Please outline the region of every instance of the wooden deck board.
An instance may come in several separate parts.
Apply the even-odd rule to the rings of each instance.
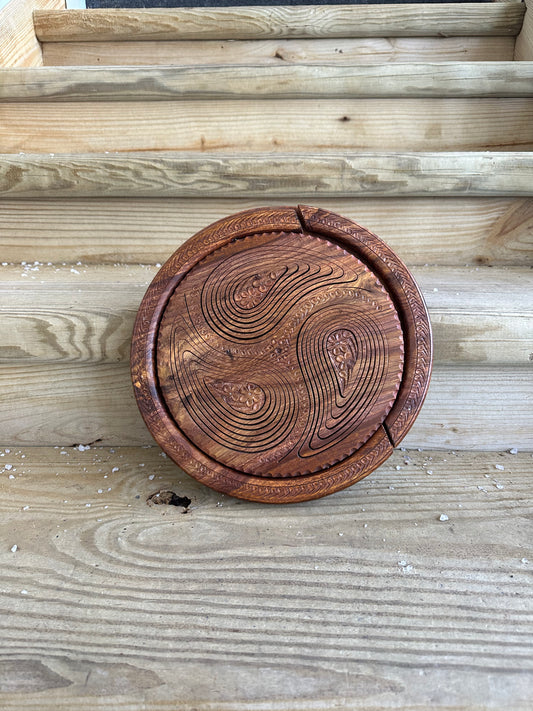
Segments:
[[[533,62],[497,62],[479,63],[450,62],[444,63],[391,63],[371,65],[285,64],[274,66],[213,66],[208,64],[178,67],[52,67],[0,69],[0,102],[51,102],[150,101],[234,99],[244,100],[281,99],[420,98],[442,98],[533,97]],[[388,104],[390,112],[394,114],[398,102]],[[518,105],[510,104],[515,113],[522,114]],[[372,116],[373,112],[362,105],[362,112]],[[427,102],[421,105],[427,112],[432,107]],[[459,104],[456,118],[465,111]],[[417,114],[418,103],[413,105],[413,114]],[[478,116],[480,104],[473,104]],[[165,104],[169,113],[174,107]]]
[[[0,697],[3,709],[67,709],[223,711],[318,711],[362,709],[528,709],[533,699],[531,568],[533,564],[530,454],[397,451],[380,469],[354,487],[319,501],[280,507],[237,501],[202,487],[180,471],[155,448],[91,449],[86,451],[32,448],[0,451],[2,547]],[[191,499],[187,514],[179,507],[146,505],[147,496],[166,489]]]
[[[102,102],[40,102],[37,111],[34,103],[0,103],[0,152],[71,154],[129,152],[197,152],[199,156],[261,152],[271,154],[332,152],[338,154],[379,151],[497,151],[533,151],[533,99],[529,98],[462,98],[353,99],[305,99],[217,100],[215,112],[211,100]]]
[[[196,199],[141,199],[115,198],[54,200],[0,200],[0,220],[4,228],[0,233],[0,251],[3,262],[21,262],[105,264],[126,263],[137,264],[162,263],[187,239],[207,225],[225,216],[262,204],[285,205],[289,198],[219,199],[207,197]],[[460,267],[466,265],[533,265],[533,198],[364,198],[355,196],[347,199],[322,198],[319,205],[350,218],[379,235],[410,265],[434,264]]]
[[[216,64],[247,64],[252,62],[273,65],[291,62],[317,63],[330,62],[340,65],[352,62],[362,63],[432,61],[509,61],[513,59],[515,38],[503,36],[481,37],[442,37],[378,38],[275,40],[232,40],[228,41],[212,40],[84,42],[46,42],[42,44],[43,62],[46,66],[101,65],[191,65],[208,62]]]
[[[149,283],[157,271],[155,267],[76,265],[72,267],[53,267],[27,264],[23,266],[2,267],[0,286],[0,363],[113,363],[129,361],[129,346],[135,315]],[[529,268],[465,268],[420,267],[412,269],[427,303],[433,328],[436,364],[451,365],[529,366],[533,349],[533,277]]]
[[[149,445],[152,440],[138,412],[133,396],[128,363],[45,363],[25,364],[22,360],[4,364],[0,371],[0,389],[2,396],[0,415],[0,446],[19,446],[88,443],[98,440],[107,445]],[[405,439],[406,446],[479,451],[488,450],[495,451],[515,446],[525,449],[533,449],[533,432],[531,426],[531,410],[533,402],[533,382],[526,367],[437,366],[434,370],[426,402],[411,431]]]
[[[348,37],[510,35],[517,35],[520,31],[525,9],[521,2],[475,3],[411,4],[380,6],[355,5],[321,6],[298,6],[179,8],[122,9],[116,10],[101,9],[58,11],[35,11],[34,16],[36,34],[40,41],[85,41],[197,39],[234,39]]]
[[[374,197],[423,196],[533,197],[533,152],[484,152],[392,153],[359,153],[333,154],[299,153],[285,154],[245,153],[236,154],[162,153],[153,152],[114,154],[6,154],[0,155],[0,198],[133,197],[238,197],[267,199],[297,196],[298,200],[356,196]]]

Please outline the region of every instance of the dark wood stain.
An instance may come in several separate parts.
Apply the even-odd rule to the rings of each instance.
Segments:
[[[406,267],[380,239],[352,221],[325,210],[301,206],[297,208],[263,208],[236,214],[204,229],[177,250],[159,272],[143,300],[136,320],[132,349],[132,374],[138,405],[150,431],[169,456],[194,477],[217,490],[248,499],[269,502],[290,502],[317,498],[351,485],[381,464],[410,428],[423,402],[429,380],[432,356],[431,331],[423,299]]]

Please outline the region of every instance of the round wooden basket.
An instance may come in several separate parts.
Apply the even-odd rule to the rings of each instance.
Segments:
[[[191,476],[220,492],[255,501],[285,503],[321,497],[353,484],[386,460],[411,427],[423,403],[430,377],[432,358],[431,329],[425,305],[415,281],[403,263],[383,241],[354,222],[324,209],[301,206],[253,209],[227,217],[202,230],[183,244],[161,268],[142,300],[134,328],[131,363],[135,395],[146,425],[163,450]]]

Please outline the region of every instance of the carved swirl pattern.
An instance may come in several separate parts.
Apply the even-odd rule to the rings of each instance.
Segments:
[[[404,343],[399,320],[392,301],[375,275],[357,257],[324,238],[301,233],[271,232],[238,239],[214,251],[192,269],[177,286],[167,304],[160,323],[157,347],[157,371],[159,386],[169,412],[189,441],[216,462],[237,472],[266,477],[306,476],[346,459],[375,433],[394,403],[402,376]]]

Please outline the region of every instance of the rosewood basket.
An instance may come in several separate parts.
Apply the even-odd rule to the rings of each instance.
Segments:
[[[403,263],[381,239],[350,220],[323,209],[301,206],[252,209],[224,218],[189,238],[160,269],[141,303],[134,329],[131,363],[135,395],[146,425],[163,450],[191,476],[220,492],[255,501],[281,503],[322,497],[357,482],[386,460],[411,427],[423,403],[430,377],[432,358],[432,336],[426,307],[415,281]]]

